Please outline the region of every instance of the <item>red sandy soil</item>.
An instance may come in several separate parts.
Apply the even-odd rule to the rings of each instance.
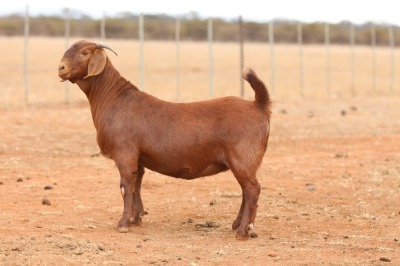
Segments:
[[[7,265],[226,265],[332,265],[400,265],[400,97],[371,97],[320,101],[274,102],[270,145],[257,175],[262,187],[254,232],[259,236],[243,242],[236,240],[231,225],[239,209],[241,198],[240,188],[231,172],[191,181],[175,179],[147,170],[143,182],[142,196],[147,214],[141,227],[132,227],[129,233],[123,234],[114,231],[123,207],[119,187],[118,172],[113,162],[96,154],[100,151],[95,140],[95,132],[87,104],[39,106],[0,110],[0,265]]]

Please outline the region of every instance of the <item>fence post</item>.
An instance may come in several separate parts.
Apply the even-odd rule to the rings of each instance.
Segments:
[[[26,8],[24,24],[24,37],[23,56],[23,68],[24,84],[25,104],[29,104],[29,89],[28,70],[28,61],[27,57],[28,53],[28,49],[29,29],[29,5],[27,5]]]
[[[142,12],[139,16],[139,28],[138,26],[139,33],[139,37],[140,49],[139,47],[140,57],[139,67],[140,77],[140,89],[142,90],[146,89],[144,87],[144,16]]]
[[[331,69],[330,62],[330,32],[329,23],[325,23],[325,39],[326,57],[326,81],[327,95],[330,96],[331,94],[331,88],[330,73]]]
[[[390,59],[391,64],[391,68],[390,87],[390,91],[393,92],[394,90],[396,78],[395,74],[396,72],[396,65],[395,50],[395,46],[393,26],[389,24],[388,29],[389,44],[391,51],[391,61]]]
[[[175,33],[176,53],[176,101],[179,101],[180,97],[180,73],[181,69],[180,64],[180,17],[177,17],[176,22],[175,29]]]
[[[297,27],[297,34],[298,34],[297,38],[299,49],[299,65],[300,65],[299,69],[300,73],[299,72],[300,88],[300,96],[303,97],[304,97],[304,66],[303,47],[302,28],[302,24],[299,20]]]
[[[105,29],[106,21],[106,14],[104,11],[103,16],[101,20],[100,27],[100,37],[103,42],[105,41],[106,35]]]
[[[374,92],[376,89],[376,31],[375,26],[372,22],[371,24],[371,42],[372,60],[372,88]]]
[[[244,58],[243,43],[244,39],[243,32],[243,25],[242,16],[239,16],[239,37],[240,55],[240,94],[243,99],[244,95],[244,81],[241,75],[242,71],[244,67]]]
[[[275,93],[275,63],[274,44],[274,27],[273,20],[271,20],[268,25],[268,35],[270,51],[270,64],[271,70],[270,74],[271,90],[274,95]]]
[[[209,97],[213,97],[214,93],[214,86],[213,88],[214,82],[214,73],[213,47],[213,23],[212,18],[209,18],[208,21],[208,36],[209,56]]]
[[[64,31],[65,37],[65,49],[68,49],[69,44],[70,32],[70,19],[69,8],[65,8],[64,10],[65,22],[65,33]],[[69,93],[69,82],[65,82],[65,103],[68,104],[69,104],[70,100]]]
[[[351,67],[351,91],[353,96],[355,96],[355,29],[354,24],[350,24],[350,32],[349,37],[350,41],[351,59],[350,65]]]

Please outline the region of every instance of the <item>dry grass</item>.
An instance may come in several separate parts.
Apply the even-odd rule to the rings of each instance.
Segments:
[[[349,46],[330,46],[331,84],[328,94],[326,67],[326,50],[324,46],[303,46],[304,68],[303,96],[307,98],[323,98],[328,95],[341,97],[399,93],[400,88],[392,78],[391,49],[383,47],[376,49],[376,78],[374,87],[373,66],[373,54],[371,48],[360,46],[355,49],[355,73],[354,88],[352,88],[351,65],[351,51]],[[276,70],[274,79],[271,74],[270,48],[267,43],[246,43],[244,48],[245,56],[245,65],[253,67],[273,92],[275,99],[283,98],[288,99],[299,98],[301,94],[299,49],[298,45],[274,45]],[[66,101],[66,85],[60,83],[57,74],[57,65],[65,50],[65,40],[61,38],[44,38],[34,37],[29,39],[28,63],[29,75],[29,94],[28,98],[30,103],[61,103]],[[177,91],[176,72],[176,46],[174,42],[163,42],[149,41],[144,43],[144,59],[145,67],[144,90],[166,100],[176,100]],[[208,44],[204,42],[181,42],[180,47],[180,101],[200,100],[209,98],[209,55]],[[23,49],[23,39],[0,37],[1,47],[11,47],[0,57],[0,85],[2,89],[1,107],[20,105],[24,104]],[[240,94],[240,83],[239,46],[235,43],[213,43],[214,63],[214,97]],[[119,53],[118,58],[109,52],[111,60],[121,74],[140,87],[139,64],[139,42],[132,40],[106,40],[108,44]],[[69,85],[69,102],[75,102],[85,100],[83,93],[74,85]],[[246,83],[245,94],[247,98],[253,98],[253,93]],[[396,50],[394,62],[400,62],[400,53]],[[78,41],[74,38],[70,43]],[[395,86],[391,87],[392,82]]]

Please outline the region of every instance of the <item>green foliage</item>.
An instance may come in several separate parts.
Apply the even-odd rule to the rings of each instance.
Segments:
[[[145,36],[144,37],[145,39],[162,40],[170,40],[175,38],[175,19],[166,16],[162,16],[158,17],[153,15],[154,16],[146,16],[144,19],[144,32]]]
[[[107,38],[138,39],[138,24],[139,16],[125,11],[113,17],[106,17],[105,29]],[[163,14],[157,15],[144,15],[144,33],[147,40],[175,40],[176,18]],[[58,16],[39,16],[30,18],[30,35],[37,36],[64,36],[65,28],[65,19]],[[208,19],[201,19],[197,13],[193,12],[181,17],[180,34],[181,40],[187,40],[202,41],[207,40],[207,29]],[[101,20],[93,19],[88,16],[74,12],[70,21],[70,37],[78,37],[95,38],[100,37]],[[238,20],[227,21],[221,19],[213,18],[213,40],[218,41],[239,41],[239,29]],[[298,39],[298,21],[277,20],[273,22],[275,43],[296,43]],[[245,42],[268,42],[269,38],[269,23],[245,22],[243,25]],[[0,17],[0,36],[22,36],[24,29],[24,17],[18,14]],[[302,39],[304,44],[325,43],[325,23],[320,22],[302,23]],[[345,21],[337,24],[329,24],[331,44],[348,44],[350,40],[350,32],[351,24]],[[355,26],[355,44],[371,45],[371,23]],[[389,37],[387,25],[375,25],[376,45],[388,45]],[[394,27],[395,44],[399,44],[400,40],[399,27]]]
[[[280,21],[274,23],[274,41],[276,42],[289,43],[293,43],[297,42],[297,25],[298,23],[287,21]]]
[[[207,22],[206,20],[202,20],[198,18],[193,18],[191,19],[183,19],[181,22],[181,39],[184,40],[193,40],[198,41],[203,40],[207,40]]]
[[[10,36],[23,35],[24,29],[24,21],[22,17],[15,15],[14,15],[6,17],[0,18],[0,35],[5,36]]]

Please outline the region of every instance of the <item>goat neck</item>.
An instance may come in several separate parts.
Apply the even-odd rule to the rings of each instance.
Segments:
[[[104,69],[100,74],[84,79],[77,80],[76,82],[80,88],[86,95],[88,99],[90,105],[93,118],[95,124],[98,116],[109,106],[113,104],[121,93],[128,87],[132,86],[131,83],[121,76],[119,72],[114,68],[110,60],[107,58],[106,65]]]

